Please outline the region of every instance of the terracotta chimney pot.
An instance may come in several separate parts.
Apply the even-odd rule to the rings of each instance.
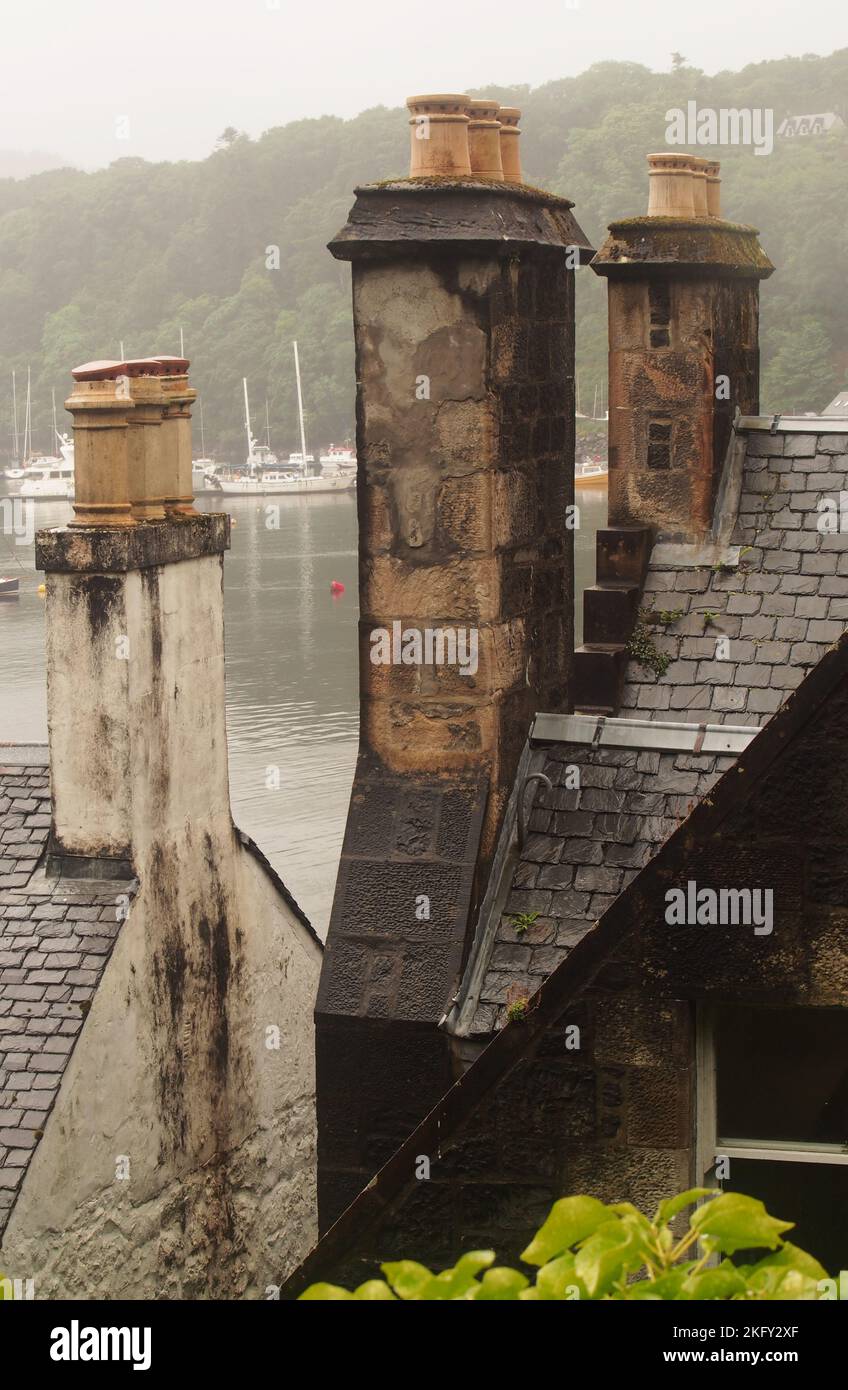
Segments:
[[[499,136],[504,181],[518,183],[523,183],[520,156],[520,136],[519,123],[521,112],[520,108],[501,107],[498,114],[500,126]]]
[[[719,219],[722,215],[721,210],[721,195],[720,162],[715,160],[706,160],[707,199],[708,209],[708,216]]]
[[[690,161],[692,169],[693,202],[696,217],[705,217],[709,215],[708,206],[707,167],[710,161],[702,157],[692,156]]]
[[[468,136],[471,171],[474,176],[503,180],[503,170],[500,139],[499,102],[488,100],[471,100],[468,105],[469,117]]]
[[[407,99],[407,106],[410,111],[411,143],[410,178],[440,176],[468,177],[471,173],[468,136],[469,122],[468,111],[469,97],[457,94],[416,95]]]
[[[648,155],[649,173],[649,195],[648,216],[660,216],[690,218],[695,217],[693,178],[690,155],[664,152]]]
[[[128,419],[135,408],[122,373],[124,363],[96,362],[74,369],[75,387],[64,406],[72,413],[75,450],[75,491],[73,527],[107,527],[136,525],[130,502],[128,446]]]
[[[154,358],[131,360],[124,364],[124,375],[129,379],[129,392],[135,407],[128,421],[128,457],[130,496],[133,517],[137,520],[160,521],[166,518],[164,502],[166,482],[162,444],[162,424],[167,400],[163,387],[163,378],[168,368],[163,362]]]
[[[191,407],[198,394],[188,383],[188,359],[160,355],[156,360],[166,367],[166,373],[160,380],[165,399],[162,433],[162,464],[165,512],[170,517],[197,515],[199,510],[194,506],[192,473]]]

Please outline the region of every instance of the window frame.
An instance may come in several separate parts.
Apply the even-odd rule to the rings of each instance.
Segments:
[[[742,1136],[732,1136],[725,1139],[718,1133],[716,1057],[715,1039],[717,1015],[721,1004],[696,1003],[696,1067],[695,1146],[696,1182],[718,1186],[720,1181],[715,1176],[716,1164],[720,1158],[834,1165],[848,1165],[848,1146],[797,1141],[793,1144],[779,1141],[746,1139]]]

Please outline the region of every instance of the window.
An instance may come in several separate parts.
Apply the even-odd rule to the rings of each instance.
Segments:
[[[701,1021],[698,1078],[699,1103],[698,1144],[700,1172],[726,1189],[740,1191],[762,1199],[773,1215],[797,1223],[788,1238],[816,1256],[831,1274],[848,1265],[848,1010],[724,1005],[705,1010]]]
[[[671,461],[671,433],[672,427],[670,421],[657,419],[649,421],[647,464],[648,468],[669,469]]]
[[[669,326],[671,314],[670,301],[670,289],[667,282],[655,281],[649,285],[650,345],[653,348],[670,346]]]

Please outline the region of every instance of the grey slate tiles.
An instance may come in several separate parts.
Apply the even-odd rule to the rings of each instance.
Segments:
[[[4,1229],[60,1086],[64,1071],[125,915],[130,884],[47,878],[40,864],[51,822],[48,766],[0,764],[0,1090],[0,1237]],[[12,756],[9,750],[0,750],[0,758]]]
[[[707,568],[688,570],[651,567],[645,583],[643,604],[658,613],[682,610],[682,618],[654,628],[654,646],[672,659],[667,671],[659,678],[632,660],[628,665],[621,714],[645,719],[763,725],[842,632],[848,620],[848,532],[822,532],[818,503],[826,499],[836,502],[848,486],[848,435],[769,433],[757,431],[749,435],[734,543],[743,547],[738,570],[723,572]]]
[[[660,677],[634,660],[628,662],[620,716],[639,720],[760,726],[773,714],[848,625],[848,512],[845,532],[819,529],[820,501],[848,502],[848,435],[816,432],[812,420],[809,432],[749,432],[734,543],[741,547],[739,567],[731,570],[650,565],[642,605],[658,615],[650,625],[654,648],[671,659]],[[531,833],[514,873],[504,909],[497,921],[481,924],[467,977],[486,951],[488,959],[471,1028],[481,1038],[503,1026],[509,1001],[533,993],[732,763],[733,757],[564,745],[549,747],[544,768],[554,789],[538,788],[529,823]],[[565,786],[568,764],[579,769],[579,788]]]

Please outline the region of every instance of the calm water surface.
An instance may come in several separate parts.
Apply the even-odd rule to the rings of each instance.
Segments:
[[[353,494],[279,499],[280,530],[267,530],[264,506],[251,499],[227,498],[233,521],[232,548],[225,561],[225,600],[228,734],[232,802],[236,823],[256,839],[321,934],[326,933],[354,766],[358,726],[356,510]],[[0,574],[21,576],[20,599],[0,603],[0,742],[45,741],[46,721],[43,600],[37,591],[42,577],[35,572],[33,549],[0,532]],[[574,536],[577,593],[594,580],[594,532],[606,519],[606,490],[580,492],[581,526]],[[69,520],[70,510],[64,503],[44,503],[37,506],[37,526],[55,526]],[[337,598],[329,593],[332,580],[341,580],[347,590]],[[198,506],[218,507],[219,502],[201,498]],[[270,787],[278,767],[280,788]],[[577,601],[578,639],[582,604]]]

